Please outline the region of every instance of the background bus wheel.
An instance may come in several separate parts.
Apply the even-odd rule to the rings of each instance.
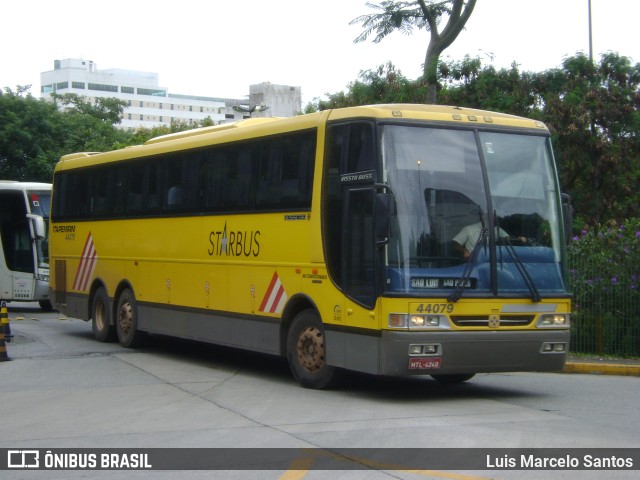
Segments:
[[[41,300],[38,302],[42,311],[46,312],[50,312],[53,311],[53,306],[50,300]]]
[[[111,317],[108,298],[105,289],[101,287],[95,293],[93,299],[91,308],[92,328],[93,334],[95,339],[100,342],[110,342],[116,339],[116,329],[111,323]]]
[[[122,346],[129,348],[133,348],[141,344],[145,333],[138,330],[137,306],[133,292],[129,289],[125,289],[119,296],[116,313],[116,327],[118,339]]]
[[[451,374],[435,375],[431,375],[434,379],[443,384],[451,384],[462,383],[472,378],[476,374],[473,373],[469,374]]]
[[[296,316],[290,328],[287,341],[287,358],[294,378],[305,388],[324,388],[332,385],[336,373],[335,368],[326,364],[326,349],[323,325],[317,313],[312,310],[304,310]]]

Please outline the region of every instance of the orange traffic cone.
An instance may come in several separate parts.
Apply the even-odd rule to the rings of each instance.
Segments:
[[[2,333],[4,334],[4,339],[6,343],[10,343],[13,336],[11,330],[8,316],[8,312],[6,302],[2,301],[0,307],[0,320]]]
[[[8,356],[6,345],[4,338],[4,334],[0,330],[0,362],[10,360]]]

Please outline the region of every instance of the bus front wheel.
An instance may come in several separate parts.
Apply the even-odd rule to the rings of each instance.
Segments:
[[[287,358],[293,376],[303,387],[319,389],[330,386],[336,374],[335,368],[326,364],[326,350],[324,330],[319,314],[312,310],[304,310],[295,317],[289,330],[287,342]]]
[[[127,348],[134,348],[140,345],[144,337],[144,332],[138,331],[138,323],[137,304],[133,292],[129,289],[123,290],[118,299],[116,314],[116,328],[118,339],[121,345]]]
[[[92,302],[91,310],[92,326],[92,331],[95,339],[100,342],[110,342],[116,339],[116,329],[111,323],[111,318],[108,298],[105,289],[101,287],[95,292]]]
[[[469,374],[447,374],[431,375],[435,380],[442,384],[454,384],[461,383],[465,382],[475,376],[474,372]]]

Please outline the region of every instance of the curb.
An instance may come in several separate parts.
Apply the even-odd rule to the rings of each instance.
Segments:
[[[627,376],[640,376],[640,365],[609,364],[605,363],[582,363],[566,362],[563,372],[566,373],[601,374]]]

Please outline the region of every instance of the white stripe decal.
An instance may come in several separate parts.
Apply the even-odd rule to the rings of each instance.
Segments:
[[[79,291],[85,291],[88,287],[89,283],[93,276],[96,266],[98,257],[97,254],[91,233],[89,233],[84,247],[80,263],[77,270],[74,282],[73,289]]]

